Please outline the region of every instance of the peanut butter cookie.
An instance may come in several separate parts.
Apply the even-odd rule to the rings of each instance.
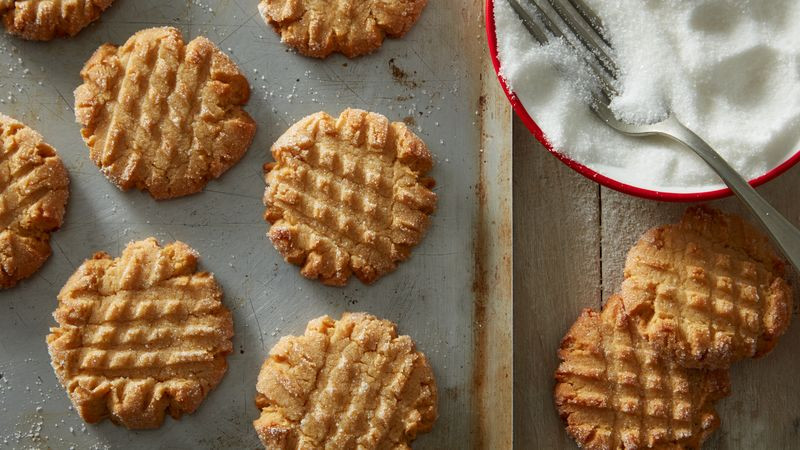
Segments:
[[[409,444],[420,433],[430,431],[437,417],[437,391],[432,371],[424,355],[418,351],[409,336],[397,336],[395,324],[363,313],[348,314],[336,321],[326,316],[310,321],[303,336],[285,336],[273,347],[258,376],[256,403],[262,414],[253,424],[265,447],[271,449],[328,448],[409,448]]]
[[[7,116],[0,113],[0,288],[9,288],[36,272],[51,254],[50,234],[61,227],[69,194],[69,180],[67,171],[54,149],[43,141],[42,136],[34,130]]]
[[[91,158],[111,181],[123,190],[134,188],[148,191],[156,199],[174,198],[198,192],[211,180],[219,177],[242,157],[252,141],[256,127],[254,121],[242,108],[249,98],[249,84],[234,62],[205,37],[197,37],[186,45],[178,29],[165,27],[140,30],[121,47],[108,44],[101,46],[87,62],[81,73],[84,83],[75,90],[75,108],[77,121],[83,126],[82,135],[90,150]]]
[[[437,197],[430,189],[434,182],[424,175],[432,168],[432,158],[425,144],[401,122],[390,123],[383,115],[348,108],[336,119],[321,111],[295,123],[272,147],[272,154],[277,163],[266,165],[265,219],[272,224],[268,236],[287,261],[302,266],[302,275],[332,285],[345,285],[352,272],[365,283],[371,283],[382,275],[395,269],[397,263],[408,258],[411,248],[420,241],[427,229],[430,215],[435,209]]]
[[[730,386],[726,370],[685,369],[672,361],[660,357],[638,333],[630,318],[625,313],[621,299],[614,295],[599,313],[586,308],[562,340],[558,356],[562,361],[556,372],[555,400],[558,411],[567,424],[567,430],[583,449],[626,449],[643,448],[666,449],[699,449],[702,444],[719,425],[719,418],[714,408],[717,401],[729,394]]]
[[[350,58],[369,53],[379,48],[385,37],[401,37],[414,25],[428,0],[261,0],[258,7],[265,21],[273,27],[281,36],[282,41],[307,56],[323,58],[334,52],[340,52]]]
[[[110,6],[113,0],[0,0],[0,16],[7,31],[24,39],[30,40],[47,41],[59,37],[68,37],[73,36],[94,21],[98,19],[103,11]]]
[[[158,428],[167,413],[178,420],[182,414],[194,412],[209,392],[215,388],[227,370],[226,356],[232,349],[233,328],[231,314],[222,304],[222,291],[211,273],[197,271],[197,253],[179,241],[160,248],[154,238],[129,244],[120,258],[114,259],[102,252],[85,261],[70,278],[59,294],[59,304],[53,315],[60,326],[51,328],[47,341],[55,373],[81,417],[91,424],[107,418],[130,429]]]
[[[679,223],[657,227],[648,231],[630,251],[626,263],[622,294],[627,311],[642,334],[659,353],[686,367],[701,368],[723,368],[740,359],[764,355],[772,349],[791,321],[792,299],[791,289],[784,277],[784,262],[773,250],[767,238],[740,218],[706,207],[689,208]]]

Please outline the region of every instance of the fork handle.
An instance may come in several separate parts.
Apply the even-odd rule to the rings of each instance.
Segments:
[[[762,224],[775,244],[782,252],[798,272],[800,272],[800,231],[772,206],[705,141],[677,120],[673,117],[661,123],[663,134],[688,146],[706,162],[720,177],[736,196],[743,202]]]

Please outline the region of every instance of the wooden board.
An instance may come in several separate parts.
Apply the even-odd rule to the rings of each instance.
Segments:
[[[574,172],[548,153],[527,131],[520,121],[514,119],[514,299],[515,384],[514,439],[520,448],[576,448],[558,417],[552,400],[553,376],[557,363],[556,350],[563,335],[583,308],[596,307],[619,287],[626,253],[642,232],[655,225],[676,221],[687,205],[639,199],[604,188]],[[773,352],[761,359],[738,363],[731,369],[732,395],[717,405],[723,425],[706,444],[705,449],[741,449],[748,448],[781,449],[800,448],[800,391],[794,386],[800,366],[796,350],[800,342],[800,324],[794,323]],[[800,166],[758,190],[795,224],[800,224]],[[737,200],[730,198],[710,203],[727,211],[746,214]],[[795,290],[795,322],[798,317],[798,278],[793,273],[792,280]]]

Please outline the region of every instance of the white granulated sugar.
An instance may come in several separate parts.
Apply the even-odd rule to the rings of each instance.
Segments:
[[[632,122],[653,122],[670,112],[709,143],[746,178],[759,177],[786,160],[800,148],[800,3],[796,0],[586,0],[603,20],[620,68],[620,94],[611,104],[617,117]],[[599,121],[586,105],[592,84],[584,63],[567,44],[554,39],[542,47],[530,36],[506,0],[495,0],[495,17],[501,74],[556,150],[602,174],[622,182],[644,188],[678,193],[704,191],[722,187],[721,181],[691,150],[663,138],[627,138]]]

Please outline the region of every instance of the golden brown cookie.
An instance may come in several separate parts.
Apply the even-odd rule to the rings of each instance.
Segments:
[[[437,197],[430,189],[434,182],[424,176],[432,168],[432,158],[425,144],[401,122],[390,123],[383,115],[348,108],[336,119],[321,111],[295,123],[272,147],[272,154],[277,163],[266,165],[265,219],[272,223],[268,236],[287,261],[302,266],[301,273],[308,278],[319,279],[329,285],[345,285],[352,272],[365,283],[371,283],[382,275],[395,269],[397,263],[408,258],[411,248],[421,240],[429,224],[429,216],[435,209]]]
[[[121,48],[107,43],[98,49],[85,65],[81,73],[84,83],[75,90],[76,119],[83,125],[82,134],[90,150],[90,156],[108,178],[122,190],[133,188],[149,191],[155,199],[173,198],[198,192],[212,179],[219,177],[242,157],[252,141],[256,127],[254,121],[242,108],[249,98],[249,84],[234,62],[205,37],[198,37],[185,45],[179,30],[169,27],[145,29],[136,33]]]
[[[714,408],[716,401],[730,394],[730,387],[727,370],[714,370],[686,369],[671,361],[659,357],[641,336],[626,315],[620,298],[613,295],[600,313],[588,309],[584,310],[563,339],[559,351],[560,364],[556,372],[555,400],[558,411],[567,424],[567,430],[583,449],[626,449],[645,448],[668,449],[698,449],[719,425],[719,419]]]
[[[158,428],[167,413],[178,420],[182,414],[194,412],[209,392],[217,386],[227,369],[226,355],[231,351],[233,331],[231,314],[222,303],[222,291],[211,273],[196,272],[198,254],[181,241],[160,248],[154,238],[128,244],[120,259],[101,252],[84,262],[70,278],[59,294],[59,304],[53,315],[60,326],[52,328],[47,340],[52,361],[56,374],[82,418],[91,424],[107,418],[130,429]]]
[[[397,336],[395,324],[364,313],[345,313],[338,322],[326,316],[310,321],[304,335],[283,337],[272,349],[258,376],[256,403],[261,413],[254,426],[263,444],[270,449],[331,448],[407,448],[417,434],[429,431],[437,417],[437,390],[432,371],[424,355],[415,349],[415,345],[409,336]]]
[[[10,117],[0,114],[0,192],[0,288],[9,288],[36,272],[51,254],[50,234],[61,226],[69,193],[69,180],[67,172],[55,149],[45,143],[39,133]]]
[[[401,37],[415,24],[428,0],[261,0],[258,7],[265,21],[273,27],[281,36],[282,41],[305,55],[319,58],[323,58],[334,52],[339,52],[350,58],[369,53],[379,48],[385,37]]]
[[[792,301],[791,289],[784,277],[784,263],[773,250],[767,238],[740,218],[703,206],[688,209],[679,223],[657,227],[648,231],[630,251],[626,263],[622,294],[626,308],[643,334],[658,352],[686,367],[705,368],[723,368],[740,359],[760,356],[770,351],[787,328],[791,319]]]
[[[98,19],[103,11],[110,6],[113,0],[0,0],[0,15],[7,31],[24,39],[30,40],[47,41],[59,37],[68,37],[73,36],[94,21]]]

